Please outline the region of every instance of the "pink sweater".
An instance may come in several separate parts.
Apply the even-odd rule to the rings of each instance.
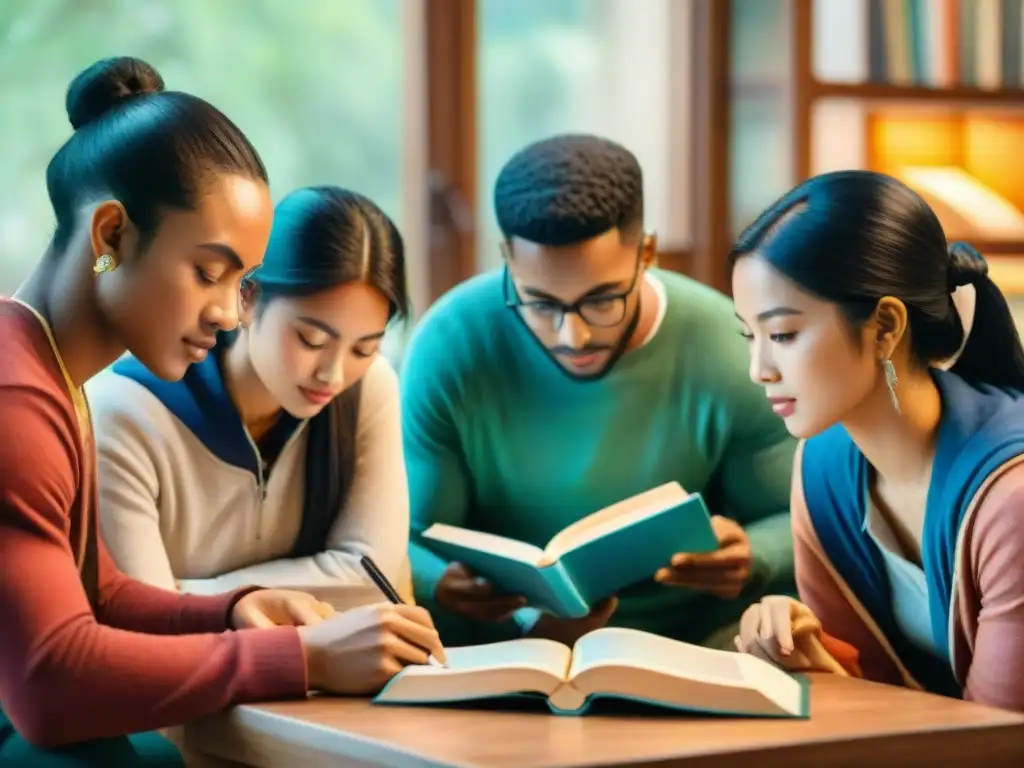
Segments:
[[[951,613],[954,623],[951,648],[956,676],[964,690],[964,697],[987,705],[1024,711],[1024,461],[1004,464],[986,483],[971,504],[962,534],[955,602]],[[825,645],[851,674],[893,684],[919,687],[899,661],[882,633],[830,563],[812,525],[801,482],[802,444],[795,459],[791,503],[797,585],[801,599],[819,618],[826,633]]]
[[[45,747],[155,729],[202,716],[240,702],[306,695],[305,654],[296,628],[228,632],[230,611],[245,589],[213,597],[181,595],[134,581],[117,570],[97,533],[95,455],[91,432],[83,434],[61,363],[46,329],[31,310],[15,302],[0,299],[0,587],[0,705],[24,739]]]

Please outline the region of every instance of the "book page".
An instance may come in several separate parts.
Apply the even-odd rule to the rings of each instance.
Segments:
[[[801,714],[805,699],[802,683],[784,671],[751,655],[705,648],[634,630],[615,628],[605,628],[585,635],[576,644],[569,674],[570,683],[584,695],[597,694],[626,696],[663,705],[708,712],[796,716]]]
[[[538,565],[542,558],[542,551],[533,545],[497,535],[438,523],[434,523],[421,534],[423,538],[444,542],[457,546],[490,553],[509,559],[532,565]]]
[[[781,668],[763,661],[755,656],[748,654],[742,654],[738,662],[749,685],[760,691],[766,698],[774,703],[781,709],[792,712],[798,712],[801,707],[803,691],[799,685],[795,685],[792,676]]]
[[[521,639],[488,645],[446,648],[448,667],[428,665],[410,665],[403,668],[373,700],[377,703],[414,703],[467,701],[530,692],[549,696],[564,685],[571,652],[569,648],[553,641],[538,639]]]
[[[430,665],[412,665],[403,670],[403,675],[447,676],[466,673],[504,669],[534,669],[548,673],[561,680],[565,680],[571,659],[571,652],[568,647],[560,643],[544,639],[525,638],[521,639],[475,646],[445,648],[448,664],[447,668]]]
[[[745,678],[738,654],[706,648],[635,630],[620,628],[605,628],[587,634],[576,643],[569,673],[569,679],[588,669],[601,666],[622,666],[645,669],[669,676],[679,676],[691,679],[744,685]]]
[[[680,504],[689,496],[677,482],[670,482],[619,502],[589,515],[563,529],[549,541],[539,562],[542,566],[554,563],[567,552],[599,538],[614,530],[626,527],[634,522]]]

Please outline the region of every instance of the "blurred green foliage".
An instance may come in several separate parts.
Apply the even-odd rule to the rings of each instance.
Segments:
[[[401,152],[404,50],[399,0],[0,0],[0,203],[0,293],[11,293],[42,255],[54,222],[45,190],[44,169],[51,156],[71,132],[63,105],[67,84],[83,68],[105,56],[131,54],[147,60],[161,72],[168,89],[189,91],[210,101],[232,118],[255,143],[268,167],[275,200],[302,184],[334,183],[353,187],[371,197],[400,222],[401,208]]]
[[[127,54],[146,59],[161,72],[169,89],[189,91],[210,101],[231,117],[251,138],[268,166],[275,200],[297,186],[330,182],[354,188],[376,200],[402,226],[403,121],[407,119],[404,74],[406,50],[401,3],[416,0],[0,0],[0,211],[0,293],[10,294],[36,263],[47,245],[53,224],[44,181],[45,165],[71,131],[64,108],[64,95],[71,78],[98,58]],[[482,263],[490,264],[496,251],[490,191],[501,164],[526,143],[556,132],[588,128],[600,84],[609,6],[626,0],[479,0],[479,201]]]

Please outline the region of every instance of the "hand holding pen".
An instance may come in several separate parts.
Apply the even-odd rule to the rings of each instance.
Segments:
[[[363,606],[340,613],[318,624],[298,628],[305,650],[310,689],[343,694],[366,694],[376,692],[406,665],[413,664],[429,664],[432,657],[444,663],[446,658],[440,639],[428,612],[420,607],[387,602]]]
[[[407,605],[392,584],[369,556],[362,556],[361,564],[368,575],[375,584],[393,605]],[[428,663],[437,666],[447,666],[443,649],[441,655],[431,653],[428,658]]]

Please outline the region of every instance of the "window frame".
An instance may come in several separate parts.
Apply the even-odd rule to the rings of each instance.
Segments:
[[[477,0],[418,0],[407,13],[420,18],[423,47],[414,51],[407,70],[414,78],[423,73],[423,131],[420,193],[405,193],[417,211],[406,216],[408,221],[421,222],[422,248],[410,252],[428,255],[416,272],[417,306],[425,308],[452,287],[476,273],[478,261],[475,223],[481,220],[477,208],[478,11]],[[658,256],[660,267],[685,273],[720,290],[728,290],[725,263],[728,247],[728,171],[727,132],[721,128],[728,125],[728,2],[709,0],[676,0],[669,5],[673,39],[684,41],[670,48],[670,135],[669,162],[673,180],[670,186],[670,211],[684,223],[688,238],[675,242],[661,242]],[[410,105],[417,101],[410,88]]]

